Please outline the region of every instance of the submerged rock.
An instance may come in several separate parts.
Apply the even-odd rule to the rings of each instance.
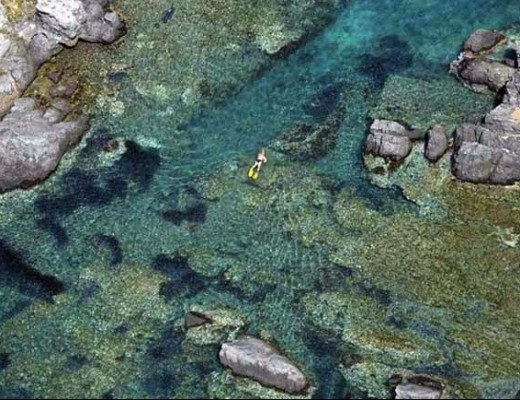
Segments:
[[[327,129],[323,127],[316,127],[310,124],[298,124],[283,133],[281,137],[274,142],[270,147],[276,151],[286,154],[301,160],[317,158],[326,154],[328,150],[335,145],[335,140]]]
[[[212,323],[212,319],[205,315],[199,312],[193,311],[191,311],[185,314],[185,326],[187,329],[203,325],[208,323]]]
[[[237,311],[228,309],[209,309],[205,307],[198,306],[194,306],[184,318],[184,327],[189,328],[186,332],[186,337],[185,344],[189,344],[198,347],[208,345],[219,344],[226,341],[234,340],[239,331],[241,331],[245,325],[243,318]],[[202,323],[204,319],[206,322]]]
[[[20,187],[27,187],[44,179],[55,169],[65,152],[78,142],[82,135],[88,128],[88,117],[83,115],[74,121],[61,122],[60,115],[36,107],[35,100],[30,98],[21,98],[16,100],[12,109],[0,123],[0,192]]]
[[[332,110],[328,110],[328,115],[325,121],[321,125],[306,124],[308,123],[297,124],[286,131],[269,146],[274,150],[288,155],[298,160],[317,159],[326,155],[332,149],[336,146],[337,140],[337,133],[343,120],[345,112],[345,106],[342,97],[341,92],[338,92],[337,99]]]
[[[507,40],[506,36],[500,33],[483,29],[478,29],[470,35],[470,36],[464,43],[464,47],[463,47],[465,51],[470,51],[474,53],[478,53],[489,50],[501,43]]]
[[[275,387],[290,393],[300,392],[307,387],[307,380],[301,371],[285,357],[280,354],[275,348],[263,341],[252,337],[244,337],[232,342],[223,344],[219,353],[220,362],[224,365],[231,368],[236,374],[249,377],[263,384]]]
[[[469,143],[465,142],[455,154],[452,167],[452,171],[456,177],[462,180],[478,183],[511,184],[520,179],[520,155],[503,148],[494,148],[478,143]]]

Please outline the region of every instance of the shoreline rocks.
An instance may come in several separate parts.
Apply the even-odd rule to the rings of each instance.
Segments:
[[[223,344],[219,353],[219,360],[223,365],[232,369],[235,374],[251,378],[265,385],[274,387],[289,393],[296,393],[305,389],[308,385],[306,378],[301,371],[284,356],[279,353],[275,348],[262,340],[247,336],[245,336],[237,340]]]
[[[466,182],[507,185],[520,181],[520,69],[500,61],[486,59],[489,53],[508,41],[504,35],[492,31],[478,30],[470,36],[464,45],[464,51],[451,65],[451,71],[466,84],[479,91],[483,86],[497,93],[498,105],[487,113],[479,123],[465,123],[458,126],[450,139],[442,127],[437,125],[431,128],[426,134],[424,148],[424,155],[430,162],[437,163],[448,150],[453,141],[453,150],[451,160],[451,172],[455,178]],[[411,152],[412,144],[409,132],[403,125],[393,121],[375,120],[370,128],[370,133],[365,140],[365,152],[392,161],[401,161]],[[383,168],[384,173],[392,170]],[[515,42],[507,45],[516,46]]]
[[[24,92],[35,78],[40,66],[66,47],[74,46],[80,40],[92,42],[110,43],[119,38],[124,32],[124,25],[115,12],[104,10],[108,4],[107,0],[38,0],[30,15],[22,13],[15,18],[8,14],[8,10],[0,3],[0,87],[0,117],[6,116],[0,124],[0,141],[4,144],[2,152],[0,191],[30,186],[46,178],[56,167],[64,153],[74,144],[78,142],[81,136],[88,128],[88,117],[84,114],[75,121],[61,122],[66,113],[70,110],[70,105],[63,105],[64,100],[56,98],[56,103],[61,102],[62,106],[51,106],[46,110],[37,108],[35,101],[28,98],[17,100]],[[75,81],[53,87],[51,97],[66,97],[72,95],[79,86]]]
[[[66,114],[52,106],[46,109],[37,107],[35,98],[20,98],[15,100],[13,107],[0,123],[0,172],[0,192],[20,187],[27,188],[43,180],[56,168],[64,153],[77,143],[83,134],[89,128],[87,115],[82,115],[74,121],[62,121]]]

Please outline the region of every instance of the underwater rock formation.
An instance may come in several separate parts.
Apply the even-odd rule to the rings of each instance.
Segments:
[[[307,380],[300,370],[295,366],[285,357],[281,355],[275,348],[261,340],[251,337],[244,337],[235,341],[223,344],[219,353],[219,358],[222,364],[232,369],[236,374],[250,377],[264,384],[275,387],[288,392],[293,393],[301,391],[307,386]]]
[[[0,123],[0,169],[1,173],[0,182],[0,192],[20,187],[28,187],[44,179],[55,169],[64,153],[77,143],[81,136],[88,128],[88,117],[84,115],[73,121],[62,122],[64,116],[61,111],[51,106],[47,110],[36,107],[36,101],[31,98],[20,98],[15,101],[14,106]]]
[[[276,140],[270,146],[270,148],[299,160],[317,159],[323,157],[336,146],[337,138],[337,132],[343,120],[345,109],[344,103],[340,100],[336,110],[331,112],[323,124],[317,126],[305,123],[301,124],[297,124],[286,131]]]

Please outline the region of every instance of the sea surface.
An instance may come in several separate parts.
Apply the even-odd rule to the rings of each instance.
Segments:
[[[446,210],[423,212],[396,187],[382,189],[371,184],[362,161],[362,144],[372,114],[382,111],[382,101],[393,95],[409,108],[389,111],[421,128],[440,122],[452,126],[485,113],[494,103],[491,95],[472,93],[448,73],[449,62],[456,57],[465,38],[477,28],[505,29],[520,20],[520,4],[513,0],[352,0],[329,15],[326,23],[281,57],[268,57],[249,42],[232,55],[193,58],[176,67],[174,55],[169,62],[152,62],[149,42],[158,58],[170,57],[168,41],[175,41],[176,6],[151,7],[130,26],[127,38],[110,51],[95,56],[101,65],[134,64],[127,72],[107,69],[103,84],[117,89],[112,96],[102,95],[92,107],[92,128],[76,150],[66,156],[53,176],[35,189],[0,196],[0,397],[236,397],[257,392],[227,375],[217,359],[218,345],[238,332],[262,337],[278,345],[309,376],[316,398],[392,396],[381,375],[405,370],[440,377],[465,394],[514,396],[520,389],[520,366],[511,358],[503,359],[503,368],[490,369],[489,357],[498,365],[507,351],[499,343],[519,341],[510,321],[520,321],[520,314],[500,308],[509,297],[509,282],[499,303],[486,291],[498,281],[447,255],[442,272],[434,268],[440,257],[418,273],[426,290],[417,295],[417,284],[387,277],[384,258],[378,273],[366,252],[384,246],[396,249],[424,233],[427,240],[444,240],[442,228],[435,234],[435,222],[446,217]],[[336,145],[323,159],[295,160],[269,149],[274,140],[297,123],[320,124],[341,107],[345,110]],[[514,269],[520,259],[517,248],[478,242],[463,233],[457,236],[457,253],[483,252]],[[189,334],[183,327],[184,313],[193,309],[213,315],[219,325],[211,333]],[[211,88],[202,100],[188,87],[179,89],[177,77],[194,72],[207,73]],[[260,147],[266,147],[269,160],[256,183],[248,181],[246,173]],[[389,261],[411,271],[420,263],[404,250]],[[494,331],[466,340],[462,333],[497,323]],[[394,226],[426,227],[412,234],[384,234]],[[392,331],[392,343],[373,338],[382,331]],[[442,227],[463,226],[465,221],[450,218]],[[109,140],[119,145],[112,153],[103,150]],[[441,296],[430,295],[430,288],[445,287]],[[503,224],[500,232],[516,234]],[[487,227],[481,231],[496,242]],[[514,342],[511,357],[520,351]],[[183,32],[189,40],[196,30]]]

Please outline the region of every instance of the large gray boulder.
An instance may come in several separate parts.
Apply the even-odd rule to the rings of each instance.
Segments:
[[[395,161],[399,161],[406,157],[410,152],[412,148],[412,143],[409,137],[411,131],[409,131],[402,125],[394,121],[382,120],[374,120],[370,128],[370,132],[366,139],[364,148],[365,152],[374,155],[374,156],[386,158]]]
[[[57,42],[69,46],[73,45],[80,39],[92,42],[110,43],[119,37],[122,33],[123,29],[123,25],[118,16],[112,12],[104,12],[104,6],[108,3],[104,0],[38,0],[36,7],[36,20],[40,25],[43,30],[53,35]]]
[[[391,120],[385,120],[377,119],[373,121],[370,127],[370,132],[373,134],[377,134],[388,135],[388,134],[400,136],[407,136],[407,131],[406,127],[399,123]]]
[[[511,184],[520,179],[520,155],[504,148],[500,148],[490,147],[480,143],[464,142],[454,156],[452,167],[453,174],[459,179],[466,181],[477,183]]]
[[[300,392],[307,387],[307,380],[301,371],[284,356],[279,353],[274,347],[263,341],[255,338],[246,336],[235,341],[223,344],[219,353],[220,362],[224,365],[232,369],[234,373],[251,378],[265,385],[272,386],[287,392],[292,393]]]
[[[470,37],[465,41],[464,46],[464,51],[470,51],[474,53],[478,53],[490,50],[499,44],[503,43],[507,40],[506,36],[500,33],[488,30],[482,29],[478,29],[470,35]]]
[[[452,64],[452,71],[456,73],[460,78],[476,90],[482,90],[483,88],[487,88],[497,93],[515,73],[515,69],[499,62],[479,59],[466,58],[456,63]]]
[[[74,121],[62,122],[64,114],[59,110],[52,107],[46,110],[38,108],[33,98],[20,98],[15,101],[11,110],[0,123],[0,192],[20,187],[26,188],[44,179],[56,168],[64,153],[77,143],[83,134],[88,128],[88,117],[82,116]]]
[[[425,156],[429,161],[434,162],[438,161],[444,154],[448,148],[448,141],[445,130],[441,125],[436,125],[426,133],[426,137],[425,144],[425,148],[424,152]]]
[[[477,142],[477,125],[470,123],[464,123],[457,127],[454,133],[454,146],[456,150],[465,142]]]
[[[486,115],[484,120],[486,128],[501,134],[520,134],[520,108],[514,105],[502,104],[493,109]]]
[[[435,387],[427,386],[411,383],[398,384],[396,388],[396,399],[440,399],[442,394],[442,390]]]
[[[405,158],[410,152],[412,148],[412,142],[406,136],[386,135],[378,133],[370,133],[365,140],[365,152],[373,155],[379,157],[387,158],[393,161],[399,161]]]

